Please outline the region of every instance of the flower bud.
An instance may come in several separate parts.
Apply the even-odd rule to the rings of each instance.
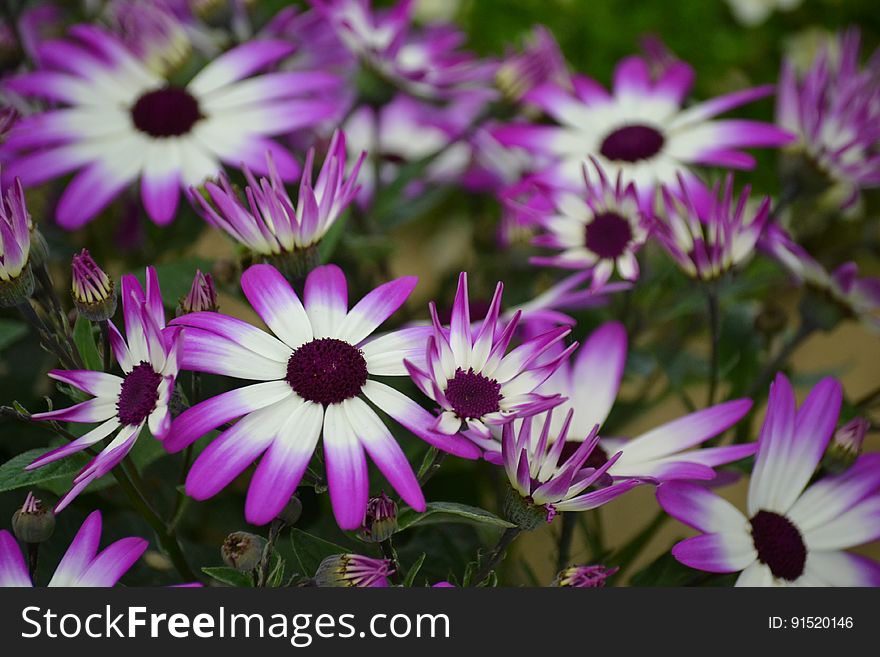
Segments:
[[[35,284],[31,266],[31,246],[32,220],[26,205],[23,188],[18,177],[9,188],[5,197],[0,200],[0,307],[10,307],[19,305],[27,301],[33,293]]]
[[[378,497],[374,497],[369,500],[367,507],[364,525],[361,531],[361,538],[368,542],[381,542],[387,539],[395,533],[398,527],[397,513],[398,509],[397,504],[382,492]]]
[[[105,321],[111,318],[115,313],[117,305],[114,282],[97,264],[85,248],[78,254],[74,255],[71,265],[72,269],[72,297],[77,310],[82,316],[91,321],[98,322]]]
[[[289,526],[294,526],[301,517],[303,508],[300,499],[295,493],[278,515],[279,519]]]
[[[228,535],[221,547],[221,555],[224,562],[229,566],[243,572],[250,572],[258,566],[262,558],[267,541],[262,537],[247,532],[239,531]]]
[[[845,424],[837,430],[823,457],[822,465],[830,472],[838,474],[848,469],[855,461],[861,452],[865,436],[870,426],[870,422],[863,417],[856,417]]]
[[[551,505],[536,505],[529,499],[524,497],[512,487],[508,486],[503,503],[503,511],[506,519],[520,528],[527,531],[535,530],[542,525],[552,521],[556,514],[555,508]]]
[[[320,587],[386,587],[390,586],[388,578],[394,571],[389,560],[385,559],[376,559],[354,554],[336,554],[325,558],[319,566],[315,575],[315,583]]]
[[[31,544],[38,544],[47,541],[53,534],[56,522],[53,510],[43,505],[41,501],[34,497],[33,493],[29,492],[22,507],[15,512],[12,518],[12,526],[15,536],[24,543]]]
[[[619,568],[608,568],[602,565],[587,565],[585,566],[572,566],[559,572],[553,582],[551,586],[560,587],[567,587],[588,588],[605,587],[606,579],[618,572]]]
[[[28,265],[14,278],[7,280],[0,277],[0,307],[14,307],[26,302],[33,294],[35,287],[35,280],[30,265]]]
[[[177,314],[178,316],[190,313],[208,311],[216,312],[219,308],[215,286],[211,274],[204,274],[199,270],[197,270],[191,287],[189,292],[179,301]]]

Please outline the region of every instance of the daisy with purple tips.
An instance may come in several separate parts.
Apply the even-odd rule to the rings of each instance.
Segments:
[[[243,204],[233,186],[225,176],[221,176],[220,185],[206,183],[205,188],[210,200],[194,190],[191,197],[205,220],[260,256],[272,258],[304,250],[316,244],[337,221],[358,191],[356,180],[366,153],[361,152],[346,177],[346,139],[344,133],[336,132],[331,140],[328,152],[317,178],[313,180],[314,148],[309,150],[299,187],[297,203],[290,199],[271,156],[267,162],[268,177],[257,181],[246,165],[244,170],[248,185],[244,190],[248,205]]]
[[[648,62],[641,57],[627,57],[615,69],[613,90],[610,94],[599,83],[585,76],[573,76],[573,92],[552,83],[544,84],[525,94],[524,100],[539,107],[560,125],[517,123],[501,126],[495,130],[496,138],[507,146],[522,148],[534,154],[554,156],[558,163],[539,175],[549,184],[568,188],[579,185],[582,164],[589,155],[595,157],[612,180],[621,174],[623,187],[634,184],[640,199],[649,204],[659,186],[674,183],[682,175],[689,186],[703,187],[692,168],[699,165],[752,169],[755,160],[741,149],[747,147],[776,147],[791,141],[791,135],[771,124],[748,120],[715,120],[717,115],[773,93],[771,85],[742,90],[684,108],[684,102],[693,84],[694,72],[688,64],[678,61],[671,65],[656,79],[652,79]]]
[[[558,512],[591,510],[609,502],[637,486],[652,482],[647,478],[625,478],[618,481],[610,481],[607,472],[620,456],[619,452],[599,466],[590,466],[590,455],[598,444],[598,425],[594,426],[572,454],[564,455],[564,449],[573,414],[570,408],[564,417],[561,429],[554,442],[550,434],[554,412],[553,408],[541,415],[525,418],[517,429],[512,422],[502,428],[502,460],[512,491],[520,497],[519,504],[508,498],[506,505],[507,517],[524,529],[535,529],[542,517],[550,524]],[[534,422],[542,423],[540,432],[532,430]],[[517,513],[526,509],[529,513]]]
[[[128,455],[146,425],[154,437],[161,440],[167,435],[171,424],[169,406],[178,370],[178,359],[181,345],[180,329],[167,329],[157,275],[153,267],[147,267],[146,293],[133,275],[122,277],[122,302],[127,342],[111,322],[107,322],[112,351],[123,372],[122,376],[92,370],[51,370],[50,377],[93,396],[93,398],[68,408],[34,414],[31,418],[36,421],[49,420],[80,423],[101,423],[72,442],[39,456],[25,469],[32,470],[87,449],[115,434],[103,449],[74,479],[74,487],[57,503],[56,513],[64,508],[94,480],[108,473]]]
[[[132,537],[120,539],[99,552],[102,524],[101,512],[95,510],[87,517],[71,543],[48,584],[49,587],[113,587],[141,556],[148,547],[148,542],[141,538]],[[14,537],[8,531],[0,530],[0,587],[34,587],[24,558]]]
[[[755,207],[749,207],[750,186],[746,185],[737,199],[733,196],[733,175],[728,175],[722,189],[717,183],[709,198],[693,195],[682,180],[676,190],[664,187],[663,192],[665,211],[659,213],[654,234],[684,273],[695,279],[714,280],[729,270],[751,258],[770,216],[770,198],[766,197]]]
[[[777,123],[797,136],[797,141],[789,150],[803,153],[811,164],[845,189],[843,208],[848,207],[857,201],[861,189],[880,186],[880,90],[878,67],[880,63],[880,50],[875,51],[864,69],[859,68],[860,32],[851,28],[825,45],[807,72],[799,78],[791,61],[784,61],[780,78],[777,105]]]
[[[626,280],[632,281],[638,279],[639,269],[636,253],[648,236],[649,220],[639,205],[634,185],[623,186],[620,172],[613,184],[594,159],[593,165],[596,175],[590,176],[588,169],[584,168],[585,194],[563,191],[552,195],[556,213],[539,216],[538,223],[546,230],[531,241],[535,245],[559,250],[558,254],[551,256],[537,256],[530,259],[531,263],[574,269],[590,269],[593,273],[593,286],[601,287],[608,281],[615,270]]]
[[[165,447],[172,452],[183,449],[208,432],[236,418],[242,418],[212,441],[196,460],[186,480],[187,494],[202,501],[218,493],[259,457],[263,455],[250,483],[245,508],[247,521],[263,525],[278,515],[298,486],[321,436],[332,507],[340,528],[357,529],[362,525],[368,500],[367,454],[411,508],[425,510],[421,489],[401,448],[368,401],[431,445],[466,458],[477,458],[480,452],[464,438],[436,433],[429,429],[433,417],[412,400],[373,377],[406,375],[403,359],[423,357],[428,330],[427,326],[403,329],[368,339],[406,300],[416,285],[415,277],[403,277],[377,287],[349,310],[346,276],[334,265],[319,266],[307,276],[303,302],[277,270],[269,265],[254,265],[243,273],[241,283],[245,296],[274,336],[237,319],[211,312],[191,313],[171,322],[185,328],[181,368],[261,382],[220,394],[189,409],[176,418]]]
[[[818,383],[798,409],[789,380],[780,373],[771,387],[767,414],[761,432],[758,450],[749,485],[747,514],[703,487],[683,482],[664,484],[657,490],[658,501],[669,514],[702,533],[679,543],[671,551],[679,561],[695,569],[718,573],[739,573],[736,586],[880,586],[880,564],[844,550],[880,538],[880,454],[863,455],[844,473],[811,481],[836,427],[842,402],[842,390],[839,382],[829,378]]]
[[[282,72],[253,75],[290,55],[294,46],[280,41],[262,40],[245,43],[215,58],[184,86],[175,86],[152,71],[111,34],[90,24],[71,27],[68,39],[49,41],[40,46],[40,68],[7,81],[10,91],[60,103],[61,107],[19,119],[2,148],[8,165],[7,176],[19,176],[27,188],[78,170],[58,201],[56,216],[60,226],[76,229],[91,220],[131,183],[139,181],[142,201],[150,218],[157,224],[167,224],[175,217],[180,191],[219,174],[222,162],[236,167],[243,163],[258,173],[266,173],[266,153],[270,151],[283,179],[292,179],[300,170],[292,155],[269,137],[318,123],[334,111],[333,105],[315,95],[336,85],[336,77],[322,72]]]
[[[499,322],[503,284],[499,282],[484,320],[478,329],[472,328],[467,287],[467,273],[461,272],[449,328],[441,326],[434,302],[429,305],[434,330],[428,342],[425,369],[411,359],[404,362],[417,387],[440,407],[440,414],[433,423],[432,430],[451,436],[463,431],[480,447],[494,443],[490,427],[503,425],[516,419],[536,414],[558,403],[558,398],[535,393],[535,389],[549,377],[577,345],[573,344],[549,362],[539,363],[540,356],[570,333],[570,326],[552,329],[525,342],[507,353],[508,348],[523,312],[517,311],[509,322]]]
[[[725,402],[681,417],[654,428],[632,439],[602,437],[590,453],[589,462],[594,468],[608,464],[608,475],[613,478],[646,477],[661,481],[680,479],[711,480],[716,477],[715,467],[745,458],[756,452],[756,443],[701,448],[702,443],[723,433],[743,418],[753,405],[750,399],[739,399]],[[550,427],[550,440],[555,443],[562,438],[566,413],[572,412],[571,427],[567,434],[570,444],[564,447],[563,454],[569,454],[578,449],[580,441],[591,432],[594,426],[603,426],[619,393],[627,354],[627,336],[623,325],[617,322],[609,322],[594,330],[572,358],[563,360],[554,374],[536,390],[540,394],[556,396],[563,399],[553,415]],[[487,459],[497,463],[500,459],[499,446],[496,441],[493,453],[487,454]],[[529,330],[533,333],[543,331],[543,324]],[[609,454],[617,454],[612,463]]]

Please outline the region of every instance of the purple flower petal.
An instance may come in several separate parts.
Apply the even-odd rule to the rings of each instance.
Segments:
[[[405,276],[386,283],[374,289],[366,295],[350,310],[340,326],[338,333],[335,337],[355,345],[359,344],[372,333],[404,303],[416,286],[418,279],[412,276]]]
[[[294,291],[278,270],[269,265],[260,264],[251,266],[243,274],[241,280],[242,289],[256,312],[278,338],[294,349],[313,338],[313,332],[310,321],[302,304]]]
[[[748,521],[739,510],[730,503],[702,486],[683,482],[663,483],[657,488],[656,495],[659,504],[669,515],[705,533],[749,531]]]
[[[33,587],[27,567],[17,542],[13,536],[5,530],[0,530],[0,587]]]
[[[82,587],[113,587],[119,580],[145,552],[149,544],[145,539],[133,537],[128,537],[112,543],[92,560],[88,567],[77,579],[74,585]]]
[[[315,269],[307,276],[304,292],[304,305],[312,326],[315,338],[332,337],[337,334],[348,312],[348,296],[347,283],[344,274],[340,268],[334,265],[325,265]]]
[[[331,502],[335,518],[340,527],[345,530],[354,530],[362,525],[368,499],[369,487],[367,464],[363,448],[354,433],[354,429],[340,404],[331,404],[326,408],[323,438],[326,469]]]
[[[723,534],[706,534],[687,539],[676,544],[672,550],[673,556],[682,563],[693,568],[709,572],[722,573],[736,572],[744,569],[756,561],[757,555],[749,535],[744,533],[727,533]]]

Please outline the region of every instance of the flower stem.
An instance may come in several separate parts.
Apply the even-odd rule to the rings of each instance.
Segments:
[[[558,544],[557,560],[556,569],[559,571],[567,567],[570,559],[571,546],[577,522],[576,514],[571,513],[562,513],[562,524]]]
[[[720,316],[717,289],[713,283],[709,283],[706,287],[706,291],[708,318],[708,322],[710,333],[710,345],[709,378],[706,407],[710,406],[714,404],[718,384],[719,370],[720,324]]]
[[[393,583],[398,585],[402,583],[404,574],[396,551],[393,545],[392,538],[390,537],[380,542],[379,544],[384,558],[390,561],[394,570],[390,577]]]
[[[128,496],[135,508],[156,533],[160,545],[165,550],[181,577],[187,582],[195,582],[199,579],[191,569],[183,553],[182,549],[172,528],[167,527],[159,515],[152,507],[143,491],[143,486],[136,468],[130,456],[127,456],[118,467],[113,469],[114,475],[123,490]]]
[[[506,529],[493,549],[487,558],[471,581],[471,586],[478,586],[484,582],[504,556],[507,549],[512,542],[523,530],[518,527],[512,527]]]

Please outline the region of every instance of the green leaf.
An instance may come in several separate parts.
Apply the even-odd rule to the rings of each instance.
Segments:
[[[424,551],[408,571],[403,584],[404,587],[412,587],[415,580],[426,558],[426,554]]]
[[[434,502],[427,504],[426,512],[420,513],[412,509],[404,509],[398,516],[398,532],[416,525],[422,525],[442,523],[463,523],[494,526],[500,528],[512,528],[513,524],[483,509],[463,504],[447,502]]]
[[[232,587],[244,588],[253,587],[253,582],[249,573],[244,573],[229,567],[203,567],[201,571],[215,580]]]
[[[293,549],[299,564],[301,575],[313,576],[321,562],[328,556],[346,553],[350,551],[343,547],[298,529],[292,529],[291,538]]]
[[[101,356],[96,343],[95,336],[91,322],[83,317],[78,315],[74,328],[73,335],[74,341],[87,369],[98,371],[103,371],[103,366]]]
[[[342,235],[350,213],[346,212],[343,216],[336,220],[318,244],[318,251],[321,263],[325,264],[329,262],[339,242]]]
[[[736,578],[736,574],[717,574],[704,572],[687,567],[676,560],[668,551],[662,555],[648,566],[634,575],[630,581],[630,585],[640,587],[657,587],[706,586],[732,586]]]
[[[17,321],[5,319],[0,319],[0,350],[4,349],[23,337],[27,332],[27,326],[23,323]]]
[[[53,490],[52,483],[63,481],[69,489],[73,477],[88,463],[88,456],[84,454],[75,454],[32,471],[25,471],[24,468],[34,460],[54,448],[40,448],[27,451],[14,457],[0,466],[0,493],[26,487],[40,487]]]

